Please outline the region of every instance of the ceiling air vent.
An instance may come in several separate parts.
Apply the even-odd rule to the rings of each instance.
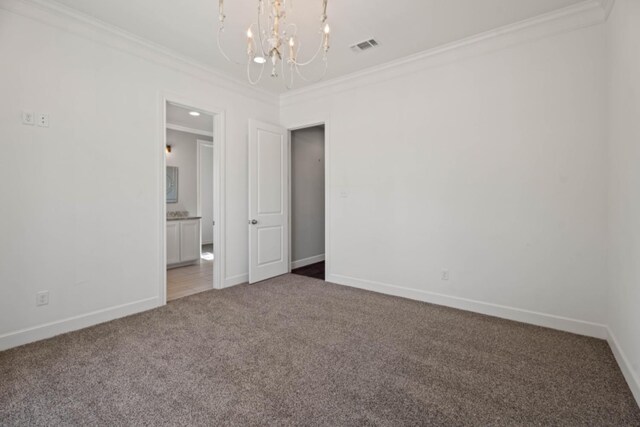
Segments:
[[[355,44],[349,47],[354,51],[357,52],[361,52],[369,50],[378,46],[379,46],[379,43],[374,39],[370,39]]]

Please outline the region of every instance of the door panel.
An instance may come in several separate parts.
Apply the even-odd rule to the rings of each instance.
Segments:
[[[283,128],[251,120],[249,126],[249,282],[253,283],[287,273],[288,269],[288,211],[288,196],[287,145],[286,133]]]
[[[281,143],[280,135],[260,131],[259,136],[261,139],[257,147],[258,155],[258,159],[256,163],[258,170],[257,192],[258,200],[258,214],[282,214],[282,194],[283,190],[280,179],[283,170],[282,157],[282,152],[284,148]]]
[[[284,254],[282,253],[283,247],[283,228],[279,226],[267,227],[257,228],[257,232],[258,260],[257,259],[258,266],[263,266],[272,263],[282,261]]]

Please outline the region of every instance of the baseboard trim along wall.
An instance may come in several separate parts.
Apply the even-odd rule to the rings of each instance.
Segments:
[[[30,343],[92,326],[159,307],[159,297],[154,297],[96,311],[89,313],[17,331],[8,333],[0,336],[0,351]]]
[[[640,406],[640,379],[633,369],[632,365],[620,346],[613,332],[608,328],[608,335],[607,340],[616,360],[631,391],[638,405]]]
[[[291,267],[289,268],[294,269],[320,262],[325,261],[325,254],[321,254],[321,255],[314,256],[298,260],[291,262]]]
[[[326,280],[337,284],[410,299],[487,315],[573,333],[606,340],[609,335],[605,325],[552,315],[484,302],[436,293],[403,287],[345,276],[334,274],[329,274]]]

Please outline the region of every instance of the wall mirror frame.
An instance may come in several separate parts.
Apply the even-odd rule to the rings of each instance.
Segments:
[[[178,203],[178,179],[179,175],[178,171],[178,167],[170,166],[166,166],[166,203]]]

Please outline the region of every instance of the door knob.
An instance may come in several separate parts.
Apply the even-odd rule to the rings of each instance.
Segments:
[[[258,222],[258,221],[254,219],[250,221],[251,226],[252,225],[256,225]]]

